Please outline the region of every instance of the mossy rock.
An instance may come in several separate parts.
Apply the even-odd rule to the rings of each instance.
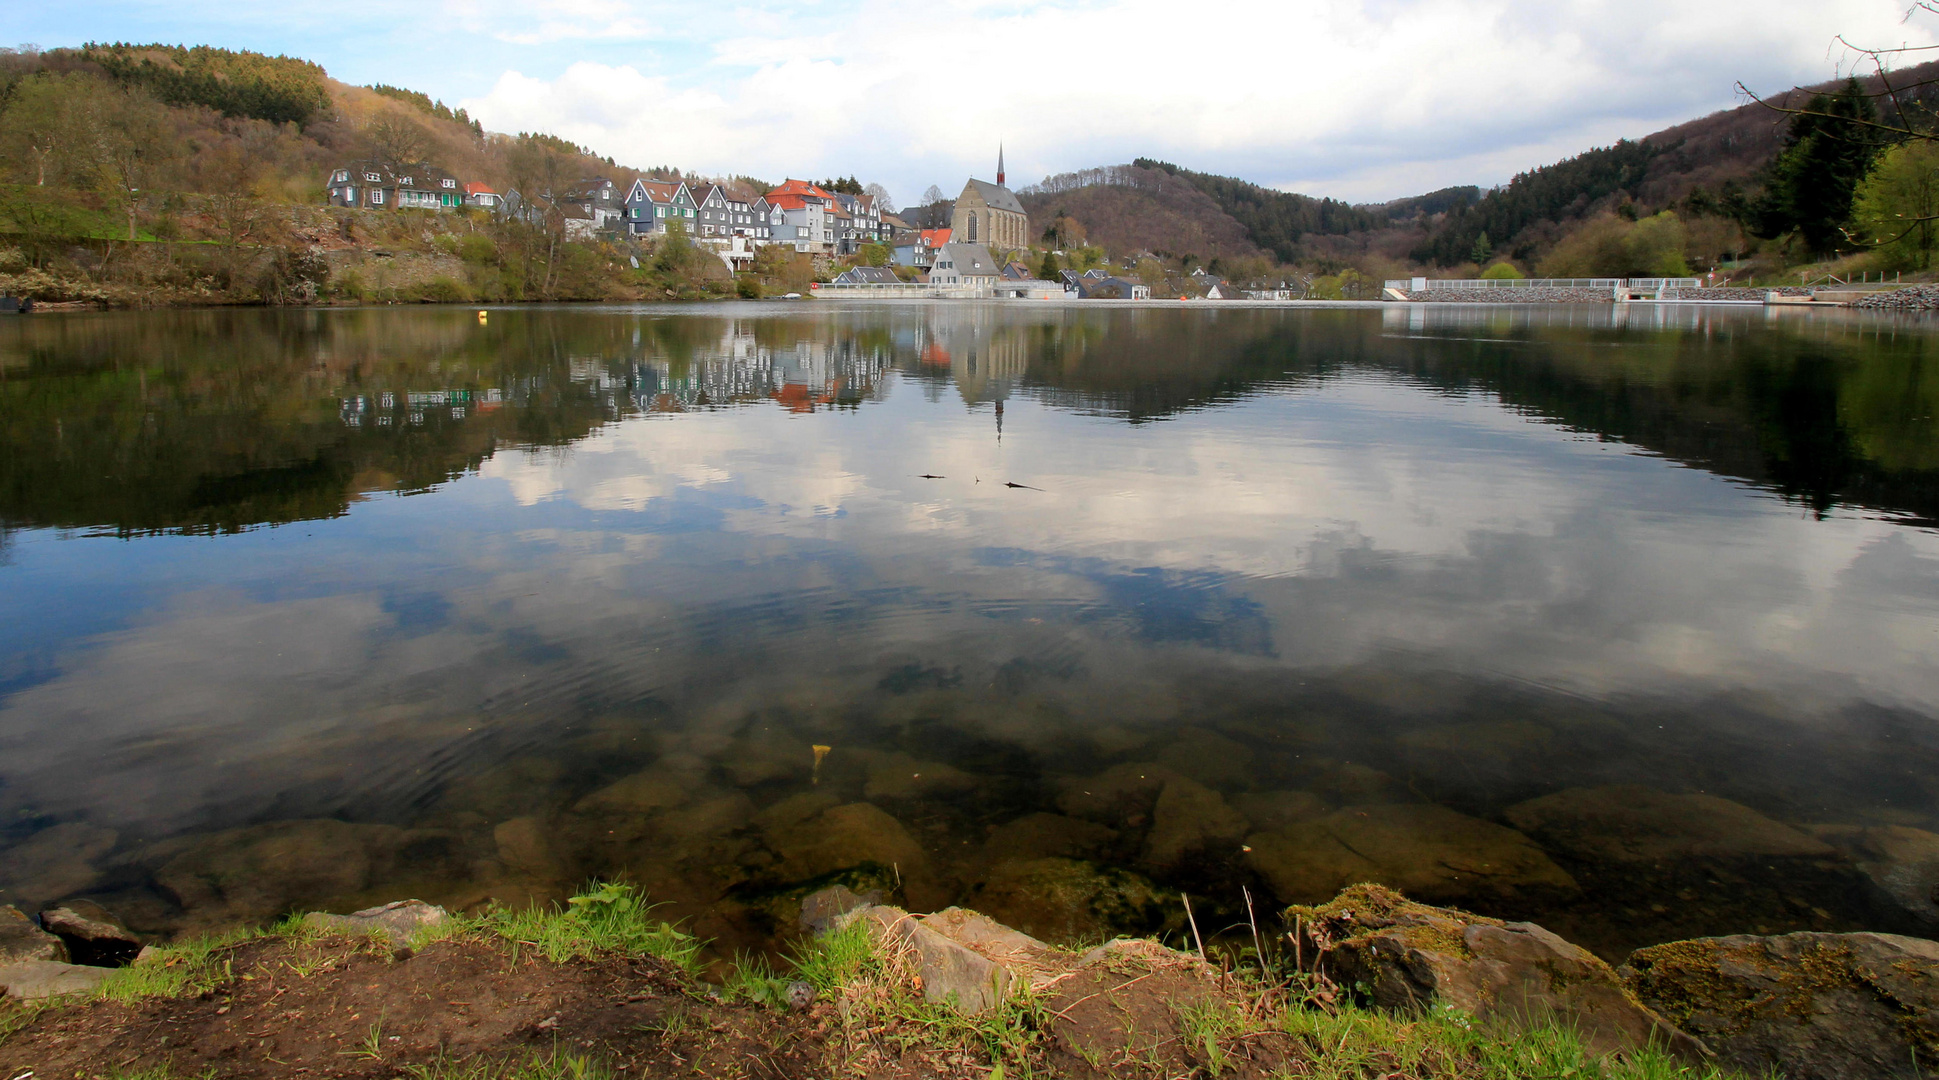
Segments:
[[[1939,942],[1895,935],[1798,933],[1767,937],[1743,935],[1672,942],[1635,951],[1622,969],[1627,984],[1640,999],[1704,1041],[1727,1063],[1750,1074],[1781,1073],[1791,1080],[1859,1079],[1922,1076],[1914,1063],[1939,1060]]]

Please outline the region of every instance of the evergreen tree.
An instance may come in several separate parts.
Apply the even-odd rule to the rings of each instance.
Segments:
[[[1793,119],[1784,146],[1767,173],[1765,191],[1754,208],[1754,232],[1767,239],[1795,233],[1810,253],[1822,256],[1853,245],[1844,232],[1851,219],[1855,192],[1876,159],[1881,144],[1874,125],[1878,115],[1874,104],[1854,77],[1835,95],[1816,94]]]
[[[1059,269],[1056,258],[1052,253],[1046,252],[1043,258],[1042,263],[1038,271],[1038,277],[1043,280],[1053,281],[1058,279]]]
[[[1492,257],[1494,250],[1486,231],[1484,230],[1477,235],[1470,253],[1470,260],[1478,264],[1484,264]]]

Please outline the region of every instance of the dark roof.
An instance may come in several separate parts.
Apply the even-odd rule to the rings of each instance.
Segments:
[[[968,186],[974,188],[989,207],[1021,214],[1026,213],[1014,194],[1007,187],[971,178],[968,182]]]

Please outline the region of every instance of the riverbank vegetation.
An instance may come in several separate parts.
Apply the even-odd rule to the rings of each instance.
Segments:
[[[595,884],[561,906],[452,916],[400,938],[337,933],[301,919],[156,948],[82,999],[0,1005],[0,1062],[15,1073],[168,1080],[202,1076],[410,1076],[433,1080],[582,1080],[633,1076],[1116,1077],[1446,1078],[1452,1080],[1723,1078],[1712,1066],[1687,1066],[1653,1050],[1598,1057],[1567,1027],[1485,1025],[1451,1008],[1392,1014],[1355,1004],[1333,988],[1241,953],[1209,967],[1182,953],[1130,951],[1112,967],[1112,1027],[1094,1023],[1094,991],[1055,985],[1019,993],[976,1015],[926,999],[908,957],[884,946],[859,923],[794,942],[777,961],[744,960],[717,983],[700,979],[699,944],[623,884]]]

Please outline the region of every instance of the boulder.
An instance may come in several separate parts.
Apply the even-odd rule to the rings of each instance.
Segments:
[[[1006,861],[995,866],[970,894],[975,907],[1042,940],[1071,943],[1119,934],[1147,934],[1161,931],[1182,920],[1182,909],[1159,893],[1157,886],[1139,874],[1064,857]]]
[[[404,831],[393,826],[348,823],[331,819],[301,819],[228,830],[201,837],[155,872],[155,880],[185,907],[200,914],[199,922],[269,919],[301,905],[318,904],[360,893],[372,882],[374,870],[388,869],[404,839]]]
[[[863,920],[891,957],[912,966],[927,1001],[950,1004],[960,1011],[971,1015],[986,1011],[1026,985],[1043,986],[1075,964],[1076,957],[973,912],[953,907],[922,918],[892,906],[878,905],[858,909],[849,918]]]
[[[84,899],[72,899],[53,909],[41,912],[39,921],[45,930],[58,936],[66,945],[72,962],[100,966],[121,966],[130,962],[144,946],[141,938],[126,927],[118,917],[100,905]]]
[[[922,872],[927,866],[927,856],[898,820],[869,803],[850,803],[829,808],[805,820],[779,825],[766,831],[769,845],[780,858],[780,875],[789,880],[804,880],[869,863],[896,870],[905,877]]]
[[[1246,858],[1282,903],[1313,903],[1331,896],[1351,883],[1369,882],[1390,886],[1429,900],[1446,901],[1477,897],[1502,898],[1528,894],[1567,895],[1579,890],[1574,879],[1525,836],[1513,830],[1433,804],[1372,804],[1346,807],[1323,816],[1246,838]]]
[[[1227,805],[1222,795],[1189,778],[1177,777],[1166,782],[1156,801],[1142,859],[1147,866],[1162,871],[1174,868],[1190,854],[1206,850],[1236,853],[1249,827],[1248,819]]]
[[[32,907],[87,891],[99,881],[100,875],[93,863],[115,846],[119,835],[113,830],[76,822],[48,827],[0,853],[0,899]]]
[[[1344,986],[1358,989],[1379,1008],[1402,1010],[1444,1002],[1481,1020],[1558,1021],[1578,1030],[1590,1050],[1603,1055],[1654,1043],[1692,1061],[1705,1055],[1703,1046],[1635,998],[1615,971],[1597,957],[1532,923],[1511,923],[1413,902],[1379,885],[1355,885],[1321,908],[1291,908],[1287,916],[1297,924],[1305,964]]]
[[[1872,933],[1800,933],[1766,937],[1744,935],[1675,942],[1636,950],[1622,969],[1629,987],[1643,1001],[1708,1044],[1724,1062],[1750,1075],[1782,1075],[1792,1080],[1866,1080],[1929,1075],[1919,1067],[1939,1061],[1939,941]]]
[[[110,968],[79,965],[46,960],[26,960],[0,967],[0,986],[8,997],[19,1000],[35,1000],[72,994],[91,993],[113,974]]]
[[[981,783],[978,777],[944,763],[917,759],[906,753],[856,750],[848,752],[861,760],[866,771],[864,794],[868,799],[910,799],[939,797],[969,791]]]
[[[800,904],[799,925],[802,931],[818,935],[825,934],[844,924],[846,915],[858,909],[880,904],[880,893],[873,891],[861,895],[844,885],[836,885],[821,889],[802,898]]]
[[[519,879],[540,885],[561,883],[567,876],[567,866],[556,850],[554,829],[544,820],[530,815],[501,822],[493,828],[493,839],[498,860],[510,874]]]
[[[356,935],[382,935],[395,947],[408,945],[411,938],[421,930],[438,925],[448,918],[448,913],[441,907],[412,898],[362,910],[347,915],[313,912],[305,915],[304,924],[323,930]]]
[[[1894,825],[1870,826],[1821,825],[1808,827],[1809,833],[1846,853],[1887,904],[1910,919],[1922,932],[1939,933],[1939,835],[1922,829]]]
[[[1145,824],[1156,801],[1167,782],[1180,777],[1178,773],[1164,766],[1153,763],[1134,762],[1115,765],[1097,775],[1065,779],[1056,803],[1066,814],[1110,825],[1127,825],[1135,828]]]
[[[985,847],[992,857],[1006,860],[1023,860],[1043,858],[1084,858],[1097,855],[1119,837],[1118,831],[1096,823],[1062,815],[1038,812],[1015,819],[993,828]]]
[[[1230,801],[1232,806],[1247,818],[1255,831],[1271,831],[1322,816],[1330,812],[1331,806],[1313,792],[1300,790],[1279,790],[1256,793],[1244,793],[1234,796]]]
[[[695,780],[690,772],[657,765],[651,768],[624,778],[589,794],[578,801],[573,808],[576,813],[604,816],[642,814],[679,806],[688,801],[695,789]]]
[[[1250,748],[1221,734],[1205,729],[1188,727],[1179,732],[1175,739],[1157,751],[1156,755],[1170,768],[1203,784],[1228,790],[1250,786],[1253,781],[1253,765],[1256,755]]]
[[[1829,857],[1836,853],[1828,844],[1735,802],[1705,794],[1672,794],[1636,785],[1568,789],[1512,806],[1503,814],[1509,823],[1547,847],[1589,862],[1610,863],[1658,862],[1694,858]]]
[[[65,961],[70,958],[62,939],[43,930],[28,916],[13,906],[0,906],[0,966],[27,961]]]

